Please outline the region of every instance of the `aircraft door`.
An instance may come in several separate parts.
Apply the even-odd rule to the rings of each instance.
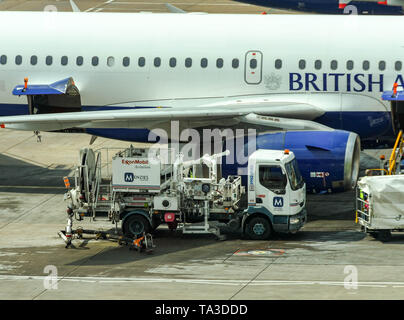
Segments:
[[[245,64],[245,80],[247,84],[257,84],[261,83],[262,79],[262,53],[259,51],[249,51],[246,53]]]

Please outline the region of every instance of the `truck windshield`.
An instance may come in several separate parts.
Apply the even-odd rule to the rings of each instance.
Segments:
[[[280,166],[276,166],[260,165],[259,170],[259,180],[261,185],[274,192],[274,193],[281,194],[285,193],[285,188],[287,184],[287,180],[286,175],[283,174]]]
[[[285,164],[285,168],[289,179],[292,190],[296,190],[302,187],[304,182],[297,164],[296,158],[291,161]]]

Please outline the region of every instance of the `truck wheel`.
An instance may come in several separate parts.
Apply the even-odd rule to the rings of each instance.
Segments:
[[[263,240],[268,239],[271,234],[272,234],[272,230],[270,222],[265,218],[261,217],[257,216],[259,217],[254,217],[249,220],[245,228],[245,233],[248,237],[249,238],[253,240]]]
[[[382,230],[380,231],[379,231],[377,235],[377,239],[383,242],[385,242],[390,241],[392,236],[390,230]]]
[[[150,232],[151,228],[150,224],[145,217],[142,216],[138,214],[136,214],[131,216],[126,219],[125,220],[122,226],[122,230],[125,235],[127,236],[134,237],[143,234],[143,232],[148,233]]]

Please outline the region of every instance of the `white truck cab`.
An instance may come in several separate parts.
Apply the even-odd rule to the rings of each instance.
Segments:
[[[307,217],[305,208],[306,190],[305,184],[298,168],[297,162],[293,153],[288,150],[281,151],[277,150],[265,150],[259,149],[250,155],[248,165],[248,180],[247,184],[248,202],[247,213],[244,217],[243,222],[244,231],[251,239],[262,239],[267,238],[273,232],[279,232],[294,233],[300,229],[306,221]]]

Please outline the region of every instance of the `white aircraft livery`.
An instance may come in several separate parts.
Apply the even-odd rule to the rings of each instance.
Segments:
[[[93,135],[133,141],[147,141],[150,130],[156,128],[170,129],[171,120],[179,121],[181,128],[230,127],[258,127],[257,146],[261,148],[277,148],[290,147],[295,153],[306,181],[313,179],[313,191],[346,189],[356,182],[360,146],[358,136],[364,141],[393,135],[390,102],[382,100],[383,91],[392,90],[394,83],[403,86],[402,61],[404,47],[396,32],[404,25],[404,19],[399,16],[237,15],[183,13],[153,14],[149,13],[0,12],[0,125],[5,128],[49,131],[79,129]],[[336,166],[326,159],[337,159],[341,162]]]

